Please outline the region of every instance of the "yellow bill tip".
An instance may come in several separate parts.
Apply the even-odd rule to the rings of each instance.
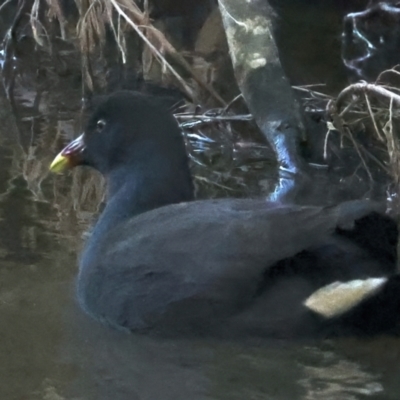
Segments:
[[[69,159],[60,152],[54,159],[51,164],[49,168],[50,170],[51,171],[55,173],[59,173],[63,171],[69,167]]]
[[[82,154],[85,148],[83,134],[68,144],[55,158],[49,167],[50,171],[57,173],[62,171],[66,169],[72,168],[83,163]]]

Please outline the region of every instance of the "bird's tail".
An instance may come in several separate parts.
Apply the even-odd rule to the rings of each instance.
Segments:
[[[373,212],[376,212],[380,214],[384,214],[386,210],[386,204],[383,202],[379,202],[368,200],[354,200],[342,203],[336,207],[338,212],[337,227],[343,229],[348,230],[353,229],[355,221],[356,221],[364,217]]]
[[[304,304],[307,308],[321,317],[324,326],[328,330],[330,335],[342,336],[347,334],[368,335],[373,335],[381,333],[400,333],[400,275],[396,274],[388,277],[370,278],[363,280],[354,280],[346,283],[338,282],[328,285],[318,290],[308,297]]]

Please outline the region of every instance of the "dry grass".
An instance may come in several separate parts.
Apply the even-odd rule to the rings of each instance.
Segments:
[[[396,187],[400,186],[400,147],[398,130],[400,126],[400,113],[398,109],[400,102],[399,90],[394,86],[382,83],[382,79],[390,75],[400,76],[400,72],[395,68],[382,72],[375,83],[360,82],[350,85],[341,91],[335,99],[324,94],[311,87],[297,87],[296,89],[306,93],[304,102],[307,109],[311,112],[327,113],[327,127],[324,150],[324,157],[327,158],[328,148],[328,142],[334,133],[339,133],[341,137],[341,142],[347,138],[353,145],[357,152],[362,165],[372,181],[371,165],[375,165],[384,170],[393,180]],[[373,148],[379,150],[373,152],[367,149],[365,145],[366,141]],[[359,141],[361,131],[370,136]],[[378,158],[375,153],[381,154]]]
[[[400,96],[395,93],[396,88],[386,88],[384,85],[377,83],[370,84],[362,82],[351,85],[344,89],[335,100],[330,100],[327,105],[327,111],[328,115],[332,120],[333,126],[341,135],[345,135],[351,139],[369,175],[372,180],[372,175],[367,165],[367,158],[376,163],[388,173],[392,176],[397,187],[400,182],[400,149],[399,138],[397,130],[400,114],[397,109],[400,104]],[[360,129],[360,124],[368,127],[367,132],[371,132],[378,146],[382,147],[386,154],[386,160],[379,160],[368,151],[358,142],[354,138],[353,132]]]
[[[76,39],[80,48],[82,57],[82,71],[87,85],[91,91],[94,87],[89,55],[100,50],[104,45],[108,27],[113,34],[123,62],[125,63],[127,58],[126,34],[130,31],[134,31],[143,41],[145,45],[142,56],[143,64],[143,70],[148,70],[153,62],[157,60],[161,65],[163,74],[172,76],[188,97],[195,103],[197,90],[193,90],[189,81],[177,71],[177,67],[188,75],[196,85],[210,94],[220,105],[224,106],[225,102],[212,86],[202,80],[182,55],[166,38],[163,32],[156,28],[149,17],[148,1],[145,2],[144,10],[140,9],[134,0],[75,0],[79,14],[79,20],[76,27]],[[31,11],[31,24],[34,37],[39,46],[45,46],[47,34],[43,24],[39,18],[39,9],[44,4],[39,0],[34,0]],[[59,0],[46,0],[47,17],[57,19],[59,23],[61,35],[65,40],[67,35],[65,26],[67,22],[62,10]]]
[[[129,32],[135,32],[144,43],[142,57],[143,71],[150,70],[154,62],[159,62],[163,76],[174,80],[186,94],[193,104],[197,104],[199,89],[206,90],[221,106],[220,111],[212,116],[204,114],[179,113],[177,117],[182,126],[191,129],[206,123],[212,124],[230,122],[234,117],[222,111],[230,108],[214,89],[202,80],[185,58],[167,39],[163,32],[156,28],[150,18],[149,4],[146,0],[142,9],[132,0],[75,0],[80,17],[73,34],[66,28],[67,22],[62,10],[59,0],[36,0],[32,2],[31,17],[31,24],[35,40],[41,46],[47,46],[49,41],[45,26],[40,20],[40,7],[46,7],[46,17],[58,20],[62,37],[75,40],[81,50],[83,75],[89,88],[93,88],[92,74],[90,62],[92,55],[98,56],[105,42],[107,29],[112,32],[123,63],[127,60],[128,52],[126,37]],[[306,93],[305,100],[306,110],[328,115],[324,151],[324,157],[328,156],[329,141],[339,132],[342,142],[352,143],[357,152],[362,166],[373,181],[372,164],[376,165],[392,177],[397,188],[400,184],[400,147],[397,130],[400,126],[399,113],[397,109],[400,104],[400,90],[394,86],[383,83],[394,77],[400,77],[400,71],[396,68],[382,72],[375,83],[359,83],[348,86],[335,99],[322,93],[317,87],[297,87],[296,89]],[[365,132],[379,152],[371,151],[371,146],[365,146],[365,141],[359,141],[359,132]],[[235,117],[240,120],[251,118],[247,115]]]

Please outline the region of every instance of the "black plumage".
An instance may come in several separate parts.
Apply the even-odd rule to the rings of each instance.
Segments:
[[[220,336],[258,336],[291,337],[356,333],[375,333],[393,331],[397,324],[400,297],[397,293],[396,260],[397,226],[391,219],[383,214],[382,205],[365,200],[348,202],[332,207],[312,207],[271,203],[261,199],[228,199],[193,201],[193,185],[182,135],[174,118],[155,98],[132,92],[122,91],[108,96],[91,116],[84,134],[64,149],[53,163],[52,168],[58,170],[67,165],[87,165],[97,169],[106,177],[108,185],[107,204],[92,232],[81,258],[77,285],[80,304],[90,315],[112,326],[136,331],[155,332],[172,335],[209,334]],[[332,282],[383,276],[389,278],[379,291],[342,315],[327,319],[308,309],[303,303],[316,290]],[[368,313],[369,308],[376,311],[377,304],[390,303],[390,316],[376,318]]]

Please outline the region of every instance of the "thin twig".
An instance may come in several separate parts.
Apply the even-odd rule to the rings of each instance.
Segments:
[[[205,115],[187,114],[178,114],[180,113],[174,115],[179,120],[199,120],[204,122],[223,121],[249,121],[253,120],[253,116],[251,114],[237,115],[226,115],[228,116],[221,115],[209,116]]]
[[[147,24],[146,29],[150,28],[153,32],[153,35],[163,44],[170,55],[172,57],[187,71],[198,84],[209,92],[221,105],[225,106],[227,104],[212,87],[199,79],[190,66],[186,61],[165,38],[165,37],[160,31]],[[110,0],[115,9],[122,15],[128,24],[132,26],[132,27],[144,41],[159,60],[175,76],[187,92],[191,99],[194,99],[193,93],[182,78],[160,52],[143,33],[140,28],[140,24],[135,24],[123,10],[115,0]],[[143,22],[143,14],[139,11],[136,13]]]
[[[387,74],[391,73],[395,75],[400,76],[400,72],[394,69],[397,67],[399,67],[399,65],[396,65],[396,66],[390,69],[384,71],[379,74],[375,82],[377,84],[381,81],[383,76]]]
[[[235,102],[242,98],[244,98],[243,97],[242,93],[240,93],[231,100],[223,109],[221,114],[226,114]]]
[[[225,189],[226,190],[233,191],[235,190],[229,187],[218,183],[214,181],[209,180],[208,178],[196,175],[195,174],[194,178],[199,181],[204,182],[211,185],[214,185],[221,188]]]
[[[327,160],[327,150],[328,142],[330,134],[332,131],[332,129],[328,129],[326,134],[325,137],[324,142],[323,159],[326,160]]]
[[[373,84],[369,84],[365,82],[361,82],[359,83],[353,84],[345,88],[338,96],[336,100],[336,108],[339,110],[344,102],[344,101],[349,95],[356,94],[364,94],[366,93],[389,99],[393,99],[393,101],[396,106],[400,106],[400,96],[380,86]]]
[[[373,123],[376,134],[380,141],[384,142],[384,139],[380,133],[374,115],[372,111],[370,102],[367,93],[364,94],[367,107],[368,111],[371,119]]]
[[[312,94],[312,95],[328,99],[330,99],[333,97],[326,94],[312,90],[308,89],[308,87],[317,86],[319,85],[308,85],[306,86],[292,86],[293,89],[304,92]]]
[[[0,13],[1,11],[6,5],[12,1],[13,0],[6,0],[0,7]]]
[[[386,167],[383,163],[364,147],[362,147],[362,149],[367,156],[373,161],[389,175],[390,175],[390,171],[391,172],[388,167]]]
[[[351,109],[352,109],[357,102],[357,100],[353,99],[352,100],[344,109],[339,115],[339,116],[343,118],[344,115]]]
[[[359,148],[359,146],[355,140],[350,130],[348,129],[346,129],[347,133],[355,148],[366,171],[368,175],[370,180],[373,181],[373,178],[371,173],[363,156]]]
[[[143,33],[142,31],[129,17],[121,8],[118,3],[114,0],[110,0],[113,5],[117,11],[125,20],[136,32],[140,37],[147,45],[151,50],[165,65],[180,83],[192,100],[194,100],[194,96],[192,91],[185,82],[182,78],[167,60],[163,56],[160,52],[149,40]]]

